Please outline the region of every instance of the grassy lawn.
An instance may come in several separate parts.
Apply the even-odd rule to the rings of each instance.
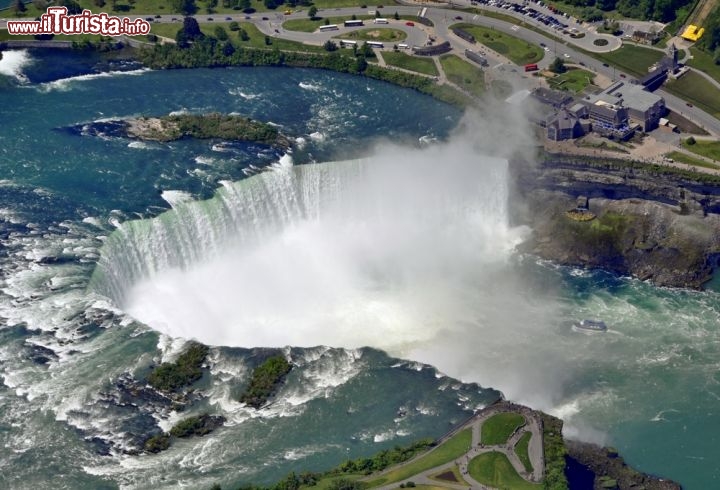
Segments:
[[[484,445],[490,445],[505,444],[512,433],[526,422],[524,417],[520,414],[509,412],[503,412],[492,416],[484,421],[481,428],[481,440]]]
[[[448,80],[470,93],[479,96],[485,92],[484,76],[482,70],[476,66],[463,60],[455,55],[446,55],[439,58],[440,62]]]
[[[352,19],[352,16],[340,16],[338,17],[319,17],[315,19],[306,18],[302,19],[292,19],[288,20],[283,23],[283,28],[290,31],[309,32],[313,32],[323,25],[325,25],[326,18],[329,24],[342,25],[344,21]],[[362,16],[357,16],[357,20],[370,20],[369,24],[373,24],[370,19],[374,19],[374,16],[364,15]]]
[[[669,122],[677,125],[681,132],[693,134],[698,135],[708,135],[709,133],[691,121],[675,112],[671,111],[665,116],[669,121]]]
[[[183,26],[182,21],[177,23],[155,23],[151,24],[151,33],[155,34],[159,36],[166,37],[174,40],[177,33]],[[226,25],[222,25],[229,31],[226,26]],[[201,31],[202,29],[202,23],[201,25]]]
[[[691,46],[690,50],[692,54],[693,58],[687,61],[688,65],[704,72],[709,75],[717,81],[720,82],[720,65],[715,64],[711,55],[704,51]]]
[[[468,468],[469,474],[480,483],[496,488],[524,490],[536,490],[543,487],[541,484],[535,484],[527,482],[519,476],[505,455],[494,451],[481,454],[470,461]]]
[[[677,162],[683,163],[694,166],[713,169],[720,169],[720,165],[716,165],[697,158],[695,158],[684,153],[674,151],[667,154],[666,156],[672,159]]]
[[[417,72],[433,76],[438,76],[438,71],[432,59],[413,56],[404,53],[402,52],[387,51],[382,52],[382,56],[387,64],[408,70]]]
[[[578,93],[585,89],[587,86],[592,84],[595,75],[588,71],[580,69],[570,68],[564,73],[556,76],[548,80],[550,87],[554,89],[570,91],[574,93]]]
[[[513,62],[519,65],[523,65],[529,63],[535,63],[543,58],[544,52],[539,46],[526,42],[515,37],[489,28],[461,23],[450,26],[450,28],[460,28],[472,34],[478,42],[487,46],[497,52],[505,56]]]
[[[249,41],[241,41],[237,31],[230,31],[228,22],[199,23],[201,31],[208,36],[214,36],[215,27],[220,26],[224,28],[230,39],[235,46],[240,46],[258,48],[271,48],[276,47],[281,50],[300,51],[322,52],[326,51],[320,46],[307,45],[299,42],[275,38],[271,36],[272,43],[269,47],[265,43],[265,35],[259,31],[255,25],[249,22],[238,22],[239,26],[245,30],[249,37]],[[151,32],[157,35],[174,39],[177,33],[182,27],[182,23],[165,23],[163,24],[153,24],[151,28]]]
[[[525,432],[517,443],[514,449],[519,459],[522,463],[526,471],[529,472],[534,471],[529,457],[528,448],[529,442],[532,436],[532,432]]]
[[[666,90],[684,99],[689,101],[715,117],[720,117],[720,90],[699,74],[688,72],[679,79],[671,81],[665,85]]]
[[[382,477],[373,479],[367,482],[369,488],[388,484],[400,481],[427,470],[451,461],[463,455],[470,449],[472,438],[471,429],[467,428],[458,433],[441,445],[406,464],[398,467],[383,475]]]
[[[356,474],[344,474],[340,475],[335,475],[322,478],[317,481],[316,485],[312,486],[304,485],[300,487],[302,489],[327,490],[331,488],[336,481],[341,480],[345,480],[354,481],[359,479],[364,475]]]
[[[663,52],[651,49],[628,44],[624,44],[620,49],[607,53],[591,53],[592,56],[613,65],[630,74],[639,77],[645,75],[649,67],[660,60],[663,56]]]
[[[720,162],[720,142],[716,141],[703,141],[697,140],[695,144],[691,145],[684,141],[681,143],[685,149],[697,154],[714,160]]]
[[[398,42],[404,40],[407,36],[405,32],[401,30],[390,28],[383,28],[375,27],[369,28],[361,29],[345,33],[334,37],[351,40],[377,41],[384,42]]]

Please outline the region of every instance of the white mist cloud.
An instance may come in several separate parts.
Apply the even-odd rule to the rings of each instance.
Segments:
[[[484,156],[485,152],[506,156],[531,145],[520,118],[504,113],[502,124],[489,124],[475,116],[465,118],[450,141],[421,149],[401,147],[383,142],[359,168],[340,163],[281,169],[254,177],[263,181],[251,191],[242,183],[236,184],[237,207],[263,207],[258,219],[244,225],[257,231],[258,241],[232,241],[233,230],[220,247],[213,241],[214,255],[188,267],[164,269],[132,285],[122,306],[132,315],[166,334],[193,338],[214,345],[378,347],[396,355],[433,364],[448,375],[501,389],[508,397],[540,407],[551,406],[567,378],[560,354],[562,339],[554,333],[560,307],[549,289],[536,288],[512,259],[512,250],[527,230],[509,227],[507,160]],[[203,222],[186,229],[207,229],[209,214],[196,203],[182,203],[189,208],[182,214]],[[157,223],[157,243],[143,244],[144,249],[172,253],[163,242],[165,221]],[[300,218],[288,209],[305,209]],[[194,237],[201,249],[204,237]]]

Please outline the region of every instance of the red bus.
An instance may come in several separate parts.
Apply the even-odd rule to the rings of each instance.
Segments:
[[[538,68],[537,64],[528,64],[524,66],[524,71],[526,72],[537,71],[538,69]]]

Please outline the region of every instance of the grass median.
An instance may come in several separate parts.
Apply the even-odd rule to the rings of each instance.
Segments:
[[[520,414],[509,412],[503,412],[492,416],[484,421],[481,428],[481,440],[484,445],[494,445],[505,444],[512,433],[526,422],[524,417]]]
[[[387,64],[393,66],[412,71],[432,76],[436,76],[439,74],[435,64],[431,58],[421,58],[416,56],[412,56],[402,52],[388,51],[384,51],[381,55]]]
[[[456,434],[439,446],[420,457],[396,468],[378,478],[373,479],[367,482],[368,488],[394,483],[411,477],[438,466],[449,462],[465,454],[470,449],[472,437],[471,429],[467,428]]]
[[[691,102],[714,117],[720,118],[720,90],[712,83],[697,73],[688,72],[679,79],[668,82],[664,87],[669,92]]]
[[[471,477],[480,483],[487,485],[493,488],[498,488],[520,490],[536,490],[544,487],[540,484],[535,484],[528,482],[519,476],[505,454],[493,451],[481,454],[471,460],[468,466],[468,471]]]
[[[455,55],[446,55],[439,58],[444,72],[448,80],[464,90],[474,95],[479,96],[486,91],[483,71],[470,63],[463,60]]]
[[[531,63],[535,63],[543,58],[544,52],[539,46],[525,41],[518,38],[490,28],[464,23],[461,23],[450,26],[450,29],[459,28],[473,35],[476,41],[484,45],[509,59],[514,63],[520,65]]]

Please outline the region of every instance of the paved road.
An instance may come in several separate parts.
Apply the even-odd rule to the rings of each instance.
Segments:
[[[577,40],[551,29],[550,35],[563,38],[559,42],[532,30],[493,18],[473,15],[444,8],[428,8],[427,17],[434,22],[437,42],[449,41],[457,53],[462,53],[469,45],[447,30],[450,25],[459,21],[453,18],[460,15],[463,21],[493,28],[535,44],[545,44],[547,48],[545,56],[539,65],[546,68],[556,56],[571,62],[575,62],[613,81],[623,79],[630,81],[632,77],[575,49],[577,45],[589,50],[587,43],[594,39],[587,29],[585,38]],[[303,33],[282,29],[282,23],[287,19],[308,17],[305,11],[298,11],[288,16],[275,12],[255,13],[249,16],[244,14],[231,14],[195,15],[199,22],[223,22],[231,20],[253,22],[264,34],[316,45],[321,45],[328,39],[357,28],[340,27],[340,30],[321,33]],[[698,124],[716,137],[720,137],[720,120],[696,107],[689,106],[685,101],[662,90],[656,90],[657,94],[665,98],[667,107]],[[432,30],[417,23],[414,27],[405,26],[404,21],[392,20],[390,26],[405,31],[408,37],[404,42],[410,45],[425,45]],[[318,16],[346,16],[367,14],[367,9],[354,8],[320,9]],[[401,15],[418,15],[421,5],[391,6],[381,10],[384,15],[390,19],[396,10]],[[514,78],[515,86],[532,86],[532,80],[514,68],[509,68],[500,78]],[[153,22],[182,22],[182,15],[172,14],[154,18]],[[620,40],[614,36],[596,35],[614,40],[606,49],[592,46],[595,51],[618,48]],[[495,69],[505,71],[503,59],[497,55]],[[528,22],[528,18],[512,11],[502,10],[506,15],[513,15]],[[469,6],[469,0],[455,0],[452,5]],[[137,15],[129,18],[146,18],[151,16]],[[393,43],[386,43],[386,49],[392,49]],[[5,27],[5,20],[0,20],[0,28]],[[546,26],[539,24],[541,29],[548,30]],[[485,49],[486,54],[492,54],[485,48],[474,49]],[[493,8],[482,4],[482,8]],[[536,4],[532,7],[541,10]]]

